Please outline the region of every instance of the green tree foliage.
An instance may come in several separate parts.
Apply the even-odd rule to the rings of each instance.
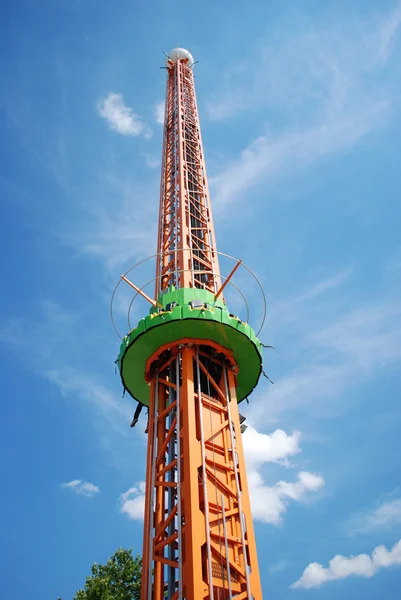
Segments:
[[[131,550],[119,548],[106,563],[106,565],[98,565],[96,562],[92,567],[92,575],[87,577],[85,585],[83,589],[78,591],[73,600],[140,600],[141,577],[142,567],[142,560],[139,555],[134,558]]]

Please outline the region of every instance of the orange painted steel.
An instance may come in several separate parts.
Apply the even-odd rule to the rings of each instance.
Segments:
[[[232,270],[218,291],[215,295],[215,301],[217,300],[224,290],[225,288],[231,280],[233,276],[239,267],[242,263],[241,259],[240,261],[237,262],[237,263]]]
[[[186,60],[177,60],[168,70],[165,117],[158,237],[158,254],[155,298],[162,291],[173,285],[177,288],[190,287],[203,288],[215,293],[219,286],[219,269],[204,157],[192,71]]]
[[[144,291],[139,288],[129,280],[123,275],[120,275],[121,279],[123,280],[139,294],[153,306],[156,307],[162,307],[162,305],[157,302],[153,299],[148,296]]]
[[[183,340],[168,349],[159,350],[150,360],[151,402],[149,417],[148,461],[143,558],[142,600],[161,600],[166,596],[191,600],[224,599],[241,597],[258,600],[262,598],[242,444],[238,409],[235,392],[235,362],[224,348],[216,349],[203,340]],[[173,577],[168,580],[169,570]]]
[[[262,595],[242,443],[236,392],[237,365],[230,350],[211,341],[186,338],[162,346],[148,359],[145,376],[150,388],[147,469],[145,504],[141,600],[242,600],[262,600]],[[170,288],[201,288],[217,294],[221,286],[192,71],[186,60],[176,59],[168,68],[158,242],[156,295]]]

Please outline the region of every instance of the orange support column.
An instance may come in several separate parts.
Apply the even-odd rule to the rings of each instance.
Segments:
[[[188,50],[174,49],[167,58],[167,83],[156,263],[155,299],[151,298],[125,275],[122,279],[151,304],[150,312],[122,340],[118,362],[124,387],[133,398],[149,408],[149,416],[141,600],[262,600],[262,596],[241,436],[241,427],[237,404],[247,398],[257,384],[262,368],[262,346],[252,327],[229,312],[222,294],[241,264],[239,260],[227,278],[220,275],[192,69],[194,60]]]
[[[220,600],[238,598],[262,600],[255,543],[242,447],[239,417],[235,389],[235,376],[236,364],[230,351],[211,342],[184,339],[167,350],[161,348],[148,360],[154,374],[151,385],[155,392],[151,410],[149,436],[153,435],[155,442],[150,444],[146,489],[149,501],[145,512],[144,573],[142,600],[161,600],[169,585],[170,594],[166,597],[190,600]],[[152,590],[150,591],[151,572],[153,576]],[[153,418],[153,406],[157,407]]]
[[[243,448],[240,425],[238,406],[236,400],[235,380],[234,375],[231,371],[228,371],[228,384],[229,388],[231,413],[235,435],[237,451],[238,467],[241,479],[242,499],[242,508],[244,516],[246,529],[245,538],[247,549],[249,555],[248,559],[249,563],[252,567],[249,577],[250,581],[250,587],[255,598],[262,598],[262,594],[256,548],[256,543],[251,510],[250,499]]]
[[[182,351],[182,449],[183,453],[181,483],[183,510],[183,546],[182,569],[183,597],[198,600],[205,599],[208,589],[203,580],[202,567],[202,548],[205,542],[205,523],[203,515],[200,509],[200,498],[199,491],[200,483],[198,475],[201,464],[201,450],[197,430],[199,431],[199,416],[195,403],[193,368],[193,348],[184,347]]]

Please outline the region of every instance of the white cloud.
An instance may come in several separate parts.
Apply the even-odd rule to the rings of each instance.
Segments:
[[[98,112],[108,123],[110,128],[118,133],[128,136],[135,136],[142,135],[147,138],[151,137],[152,133],[147,124],[134,112],[132,108],[125,106],[123,95],[115,93],[111,93],[98,103]]]
[[[240,112],[257,114],[262,134],[248,143],[239,154],[223,163],[211,181],[215,205],[222,207],[237,200],[241,200],[249,189],[283,175],[287,176],[318,163],[331,155],[351,149],[366,136],[383,124],[397,97],[392,77],[383,78],[383,62],[379,60],[380,55],[389,54],[390,43],[399,27],[399,16],[397,11],[381,30],[377,18],[353,20],[322,23],[318,30],[303,20],[289,18],[266,35],[267,40],[259,40],[243,64],[239,63],[229,67],[220,79],[220,89],[214,90],[208,106],[209,117],[219,120],[229,118]]]
[[[45,300],[41,302],[40,309],[41,316],[39,320],[32,324],[31,327],[34,333],[34,341],[28,340],[24,334],[24,329],[27,325],[23,320],[9,318],[1,324],[0,331],[0,341],[8,344],[13,347],[24,347],[31,348],[31,344],[34,349],[34,353],[37,359],[44,359],[52,356],[52,351],[49,344],[54,338],[53,332],[57,329],[63,336],[68,337],[71,331],[77,325],[77,315],[66,310],[57,303],[51,300]]]
[[[114,376],[114,361],[119,347],[116,336],[109,330],[97,330],[95,325],[90,325],[98,320],[95,315],[90,313],[99,301],[98,296],[80,311],[66,311],[56,303],[48,301],[43,303],[41,316],[36,319],[8,319],[4,326],[0,322],[0,340],[8,345],[8,352],[15,352],[19,360],[27,371],[49,382],[48,393],[53,401],[64,402],[77,412],[79,419],[84,419],[88,427],[94,431],[96,440],[108,463],[119,470],[124,471],[128,468],[133,449],[143,457],[146,455],[146,436],[142,429],[133,436],[133,430],[129,427],[135,407],[133,401],[126,393],[123,399],[121,381],[118,375]],[[98,352],[92,356],[92,348],[110,348],[106,353]],[[29,328],[30,336],[25,335]],[[63,342],[60,346],[60,338]]]
[[[366,370],[401,359],[401,348],[399,344],[401,340],[401,325],[399,321],[401,314],[401,308],[398,303],[388,304],[362,306],[338,318],[335,322],[322,327],[319,331],[313,332],[306,341],[308,346],[318,348],[333,358],[338,358],[349,361],[349,365],[357,365],[361,368]],[[381,353],[376,353],[379,348]]]
[[[398,247],[391,257],[390,256],[386,263],[386,269],[391,272],[401,269],[401,246],[398,246]]]
[[[155,117],[157,123],[161,125],[164,125],[165,105],[165,101],[162,101],[156,105],[154,109]]]
[[[61,484],[61,487],[69,489],[73,491],[77,494],[89,497],[93,497],[100,492],[100,489],[95,485],[89,482],[81,480],[73,480],[72,482],[66,483]]]
[[[149,154],[145,154],[145,162],[148,167],[152,169],[154,169],[159,168],[161,164],[160,159],[153,156]]]
[[[91,196],[84,207],[84,211],[79,222],[71,230],[62,232],[62,241],[71,247],[77,252],[99,259],[106,271],[113,274],[114,285],[119,273],[140,260],[155,253],[155,245],[157,226],[158,203],[154,200],[158,197],[160,181],[157,174],[149,183],[137,184],[128,176],[123,180],[106,171],[100,174],[96,187],[96,194]]]
[[[348,557],[337,555],[329,562],[329,567],[325,568],[319,563],[310,563],[304,571],[300,579],[293,583],[291,587],[296,588],[303,588],[307,589],[321,586],[324,582],[347,578],[354,575],[367,578],[371,577],[381,569],[401,565],[401,540],[399,540],[391,550],[387,550],[383,545],[376,547],[373,551],[371,556],[364,554]]]
[[[274,575],[283,571],[286,570],[289,565],[289,561],[284,559],[282,559],[268,567],[268,571],[270,575]]]
[[[120,496],[120,512],[127,515],[130,520],[143,520],[144,516],[146,482],[139,482],[136,487],[131,488]]]
[[[356,514],[348,521],[348,527],[350,534],[354,534],[369,533],[391,527],[401,524],[401,499],[394,499],[394,500],[383,502],[378,507],[373,510]]]
[[[85,372],[72,367],[60,366],[44,371],[44,377],[49,381],[58,387],[62,395],[66,397],[74,397],[84,401],[87,407],[91,409],[101,421],[120,436],[127,436],[129,432],[128,424],[132,412],[130,406],[126,403],[121,401],[117,392],[111,391],[99,382],[99,376],[95,377],[90,373]]]
[[[353,271],[353,269],[349,267],[350,268],[345,269],[330,277],[324,279],[318,282],[313,285],[298,298],[298,302],[303,302],[315,298],[324,294],[328,291],[336,288],[340,286],[349,278]]]
[[[302,284],[302,288],[292,296],[288,297],[283,297],[269,307],[269,319],[272,324],[279,323],[280,327],[288,324],[303,323],[308,315],[304,315],[309,310],[315,311],[317,301],[322,302],[326,302],[331,299],[336,290],[344,285],[350,277],[353,272],[351,266],[338,271],[332,275],[311,281]],[[309,321],[306,328],[310,331],[310,325]],[[325,315],[325,324],[327,321],[327,315]]]
[[[390,14],[375,12],[363,17],[349,17],[345,24],[343,18],[329,20],[322,14],[318,29],[299,12],[293,13],[287,11],[281,18],[280,22],[267,29],[263,37],[254,40],[242,58],[228,64],[220,74],[218,87],[213,89],[207,107],[210,118],[217,120],[228,119],[240,112],[244,113],[267,108],[279,111],[279,116],[284,111],[287,117],[286,128],[306,117],[313,123],[313,116],[336,116],[338,111],[348,107],[357,108],[355,100],[364,90],[372,100],[380,84],[374,77],[381,73],[382,64],[377,64],[381,56],[387,60],[391,57],[390,47],[401,25],[401,5],[398,1],[398,7]]]
[[[57,387],[63,398],[71,398],[78,402],[79,407],[90,413],[92,425],[101,430],[105,442],[114,432],[121,446],[122,437],[129,437],[129,424],[132,413],[132,403],[121,400],[121,386],[111,389],[101,381],[101,377],[89,369],[85,370],[72,365],[80,365],[92,345],[101,345],[96,334],[92,331],[87,342],[83,339],[78,348],[76,342],[78,336],[82,337],[82,324],[87,320],[87,315],[68,311],[54,301],[44,301],[41,307],[41,316],[36,321],[30,320],[29,327],[32,335],[28,338],[24,333],[28,329],[28,324],[22,319],[9,320],[0,330],[0,340],[17,352],[19,358],[27,368]],[[59,344],[59,338],[63,338],[63,345]],[[57,330],[57,337],[53,334]]]
[[[386,368],[390,368],[401,360],[401,305],[395,300],[377,299],[376,304],[361,303],[350,307],[344,306],[344,296],[353,302],[351,294],[334,295],[346,280],[351,270],[347,269],[334,276],[318,281],[291,297],[280,299],[270,307],[269,322],[270,340],[283,339],[283,350],[292,352],[293,366],[279,378],[275,379],[275,385],[269,388],[268,407],[266,411],[266,395],[250,404],[248,419],[255,423],[267,423],[267,413],[270,420],[281,418],[285,412],[309,409],[309,416],[315,418],[338,416],[338,411],[343,409],[344,405],[338,403],[338,399],[344,391],[358,385]],[[291,339],[291,348],[286,350],[285,339]]]
[[[382,27],[380,34],[379,56],[380,60],[384,62],[388,60],[389,57],[391,44],[401,24],[401,5],[400,3],[393,13],[385,22]]]
[[[251,471],[248,475],[248,479],[250,492],[253,518],[263,522],[278,525],[281,523],[283,514],[286,512],[289,500],[300,501],[306,494],[318,491],[326,484],[322,476],[312,473],[303,471],[298,474],[298,480],[294,482],[279,481],[273,486],[269,486],[265,485],[262,477],[257,471]]]
[[[286,510],[290,500],[299,501],[309,492],[317,492],[324,484],[324,479],[319,475],[307,472],[299,472],[297,481],[293,482],[280,481],[272,486],[266,485],[260,470],[263,463],[277,463],[287,467],[290,466],[289,457],[299,454],[301,450],[299,444],[301,434],[298,430],[289,435],[279,428],[271,434],[260,433],[250,424],[243,435],[243,444],[248,473],[247,473],[253,518],[269,524],[279,525]]]
[[[288,457],[300,453],[299,442],[301,437],[301,433],[296,431],[291,435],[280,429],[275,430],[271,435],[260,433],[250,425],[243,435],[243,443],[246,460],[248,467],[250,468],[266,462],[281,463],[287,464]]]
[[[365,112],[361,109],[358,116],[354,114],[344,115],[337,119],[332,118],[309,128],[289,131],[274,136],[270,135],[260,136],[241,152],[240,156],[229,163],[215,176],[211,180],[216,204],[223,207],[238,199],[243,198],[246,191],[263,181],[268,180],[286,171],[294,172],[297,168],[308,167],[319,160],[331,154],[351,147],[372,130],[382,119],[389,104],[384,102],[376,104]]]

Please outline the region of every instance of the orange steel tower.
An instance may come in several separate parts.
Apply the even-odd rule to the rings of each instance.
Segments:
[[[152,304],[149,314],[123,339],[118,362],[124,388],[138,401],[149,408],[148,443],[141,600],[200,600],[247,599],[261,600],[262,596],[241,435],[241,427],[238,403],[247,397],[256,385],[262,368],[261,345],[252,328],[228,311],[222,292],[240,262],[226,279],[220,276],[193,78],[193,58],[188,51],[177,48],[166,58],[167,82],[156,274],[155,300],[147,296],[125,277],[123,278]]]

